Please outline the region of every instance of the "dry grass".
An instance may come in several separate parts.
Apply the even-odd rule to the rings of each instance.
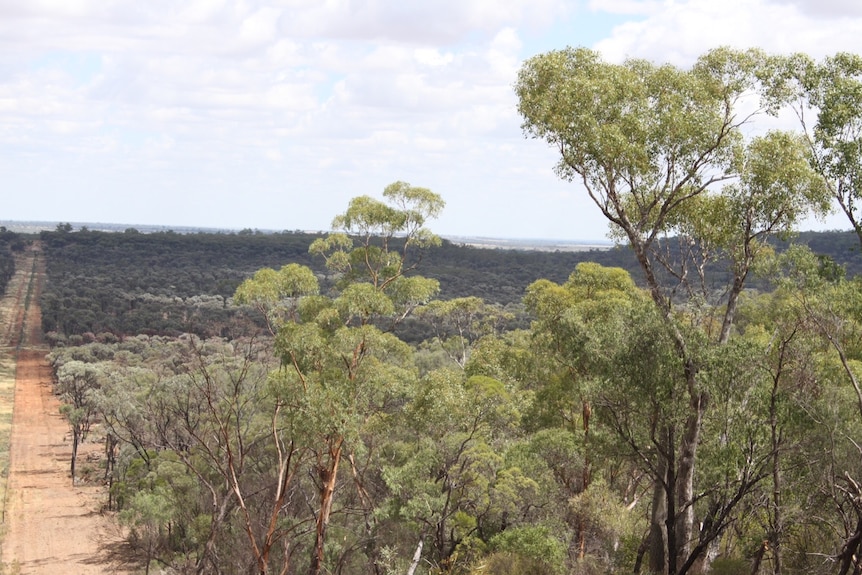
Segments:
[[[4,350],[0,355],[0,517],[5,524],[5,505],[7,498],[7,484],[9,472],[9,457],[15,384],[15,361],[9,352]]]

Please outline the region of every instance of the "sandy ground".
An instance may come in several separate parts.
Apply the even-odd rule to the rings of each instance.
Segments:
[[[48,350],[42,339],[38,295],[44,276],[44,261],[35,249],[19,259],[16,274],[0,307],[2,350],[14,363],[14,402],[9,439],[9,469],[3,508],[2,567],[2,574],[85,575],[127,573],[121,566],[122,547],[114,518],[99,511],[105,500],[104,488],[99,486],[72,486],[69,470],[71,449],[67,424],[59,413],[59,401],[51,391],[51,371],[44,358]],[[86,451],[99,451],[98,445],[85,445],[78,466],[86,460]],[[0,404],[4,400],[0,384]]]

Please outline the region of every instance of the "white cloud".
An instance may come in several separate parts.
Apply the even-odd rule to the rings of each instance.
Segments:
[[[638,15],[651,14],[656,12],[662,7],[663,3],[657,0],[589,0],[589,10],[596,12],[605,12],[613,14],[628,15]]]
[[[712,48],[724,45],[740,48],[758,47],[771,52],[787,53],[801,51],[819,57],[841,50],[859,51],[860,42],[857,30],[862,29],[862,19],[849,20],[847,15],[831,23],[815,25],[799,10],[794,2],[770,2],[762,0],[729,0],[719,3],[708,0],[670,1],[666,2],[661,10],[640,21],[628,22],[615,28],[611,36],[599,42],[595,47],[611,60],[618,61],[629,56],[643,57],[659,61],[667,61],[680,65],[690,64],[700,55]]]
[[[773,0],[777,4],[789,4],[797,6],[801,11],[809,15],[826,18],[848,17],[857,17],[862,16],[862,5],[856,0]]]
[[[452,52],[441,53],[438,48],[429,48],[418,48],[414,50],[414,58],[421,64],[428,66],[444,66],[450,64],[454,61],[454,56]]]
[[[520,65],[520,58],[521,42],[515,29],[508,27],[499,31],[491,41],[487,56],[488,61],[492,69],[503,78],[509,78],[514,77]]]
[[[271,42],[276,36],[278,22],[281,12],[269,7],[263,7],[243,19],[239,31],[239,39],[244,45],[251,46],[257,46]]]
[[[224,8],[227,0],[191,0],[181,7],[178,16],[179,20],[187,23],[196,24],[202,24],[212,21]]]

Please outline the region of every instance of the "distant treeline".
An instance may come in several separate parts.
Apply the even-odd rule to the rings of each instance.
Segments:
[[[10,280],[15,272],[15,259],[14,254],[21,251],[25,248],[26,244],[25,240],[18,234],[9,231],[4,227],[0,226],[0,295],[4,292]]]
[[[39,234],[47,259],[48,282],[41,301],[44,332],[61,337],[108,333],[118,336],[140,333],[174,335],[186,332],[204,336],[217,335],[230,336],[239,329],[246,330],[255,319],[243,316],[227,303],[239,284],[258,269],[296,263],[310,267],[318,274],[324,287],[332,284],[322,261],[308,254],[308,246],[320,235],[298,232],[267,234],[178,233],[168,232],[145,234],[130,230],[124,233],[58,230]],[[440,299],[474,296],[504,307],[518,306],[527,286],[538,279],[564,282],[578,263],[586,261],[624,268],[637,280],[640,273],[631,252],[625,247],[577,252],[551,252],[464,247],[445,240],[441,247],[424,252],[418,273],[440,281]],[[862,272],[855,233],[849,232],[805,232],[794,239],[845,268],[849,277]],[[21,238],[8,232],[0,238],[0,281],[11,276],[11,246]],[[714,273],[722,274],[721,265],[715,266]]]

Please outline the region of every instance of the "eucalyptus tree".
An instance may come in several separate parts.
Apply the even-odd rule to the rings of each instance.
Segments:
[[[165,564],[199,573],[286,570],[291,564],[294,543],[301,537],[302,526],[280,520],[288,499],[298,491],[292,480],[303,463],[302,451],[290,449],[290,422],[279,419],[279,407],[267,389],[268,372],[277,365],[266,347],[253,340],[200,340],[192,335],[179,338],[141,338],[117,344],[127,350],[115,353],[113,363],[103,365],[110,374],[94,398],[109,434],[120,446],[111,493],[121,517],[129,525],[133,547],[142,548],[146,559],[156,559]]]
[[[855,402],[834,402],[838,396],[846,397],[848,391],[836,376],[838,360],[804,301],[811,296],[810,289],[828,298],[836,294],[820,274],[818,259],[805,248],[794,247],[772,259],[797,269],[777,280],[779,286],[771,292],[748,295],[741,307],[739,317],[741,335],[724,348],[713,370],[721,381],[718,410],[738,402],[734,395],[745,398],[745,412],[733,414],[733,418],[749,421],[751,439],[768,448],[768,475],[745,504],[748,510],[747,532],[739,525],[736,530],[742,541],[758,542],[746,546],[752,560],[752,573],[768,568],[773,573],[833,573],[832,566],[821,558],[843,544],[841,513],[822,513],[837,507],[836,472],[852,443],[847,441],[846,432],[854,427],[851,414],[858,409]],[[711,433],[723,433],[721,424]]]
[[[827,186],[862,243],[862,140],[862,56],[849,53],[838,53],[817,62],[804,53],[774,59],[776,64],[770,76],[769,96],[774,107],[789,105],[794,111],[812,152],[812,165],[822,175]]]
[[[605,268],[595,263],[581,263],[562,286],[546,280],[538,280],[528,287],[524,300],[528,309],[536,318],[533,328],[535,342],[559,367],[560,375],[552,380],[540,394],[545,409],[566,409],[572,399],[553,394],[562,401],[548,401],[548,391],[558,386],[575,396],[582,409],[564,418],[568,424],[568,432],[581,434],[582,454],[583,460],[580,481],[571,496],[589,490],[592,478],[592,457],[590,442],[594,392],[599,378],[597,367],[601,358],[613,347],[611,341],[604,340],[596,328],[601,325],[605,334],[626,330],[627,311],[638,301],[643,301],[643,296],[627,272],[618,268]],[[581,520],[577,527],[578,558],[584,560],[588,530]]]
[[[858,553],[862,547],[862,491],[859,480],[861,475],[859,438],[862,432],[862,385],[860,381],[860,366],[862,362],[862,322],[862,285],[858,279],[846,279],[829,264],[806,249],[794,248],[786,252],[778,261],[785,265],[784,274],[775,295],[804,328],[805,336],[818,338],[820,346],[815,361],[809,362],[815,371],[812,376],[816,385],[809,395],[823,400],[818,411],[808,404],[806,410],[816,422],[816,428],[830,448],[818,458],[819,465],[811,477],[819,484],[818,491],[829,497],[820,507],[831,507],[838,522],[830,524],[830,534],[841,534],[837,542],[831,537],[824,538],[823,548],[832,547],[832,557],[839,565],[838,573],[848,573],[862,569]]]
[[[447,300],[435,300],[418,309],[416,315],[428,322],[434,327],[438,343],[450,360],[463,369],[468,361],[472,345],[483,336],[500,332],[502,324],[514,315],[497,306],[488,305],[480,298],[472,296]]]
[[[97,391],[106,375],[101,366],[77,360],[65,361],[55,356],[55,372],[57,383],[57,390],[63,402],[60,410],[69,423],[72,437],[72,451],[70,461],[70,472],[73,483],[76,483],[76,469],[78,450],[81,442],[85,440],[97,411],[92,395]]]
[[[669,334],[678,363],[673,371],[651,374],[667,379],[669,404],[681,406],[685,417],[660,420],[657,449],[664,458],[653,471],[655,484],[665,486],[655,492],[650,567],[660,573],[686,573],[703,551],[697,531],[695,469],[709,394],[701,373],[707,343],[723,345],[730,339],[738,298],[764,239],[790,230],[809,209],[825,209],[824,191],[810,171],[805,150],[790,134],[771,133],[746,143],[743,128],[768,108],[756,106],[756,97],[771,60],[759,51],[714,50],[700,57],[689,70],[632,59],[619,64],[604,63],[596,52],[585,49],[565,49],[538,55],[523,64],[515,87],[526,135],[549,142],[560,154],[556,172],[565,180],[577,182],[608,222],[613,236],[628,243],[637,259],[650,297]],[[732,263],[726,288],[715,290],[704,270],[719,255],[729,256]]]
[[[308,452],[316,497],[313,540],[308,572],[315,575],[326,569],[325,545],[343,461],[349,462],[361,505],[372,568],[376,570],[373,545],[373,505],[356,463],[361,454],[367,459],[374,446],[368,435],[384,414],[403,401],[415,376],[410,348],[391,333],[391,329],[439,291],[439,283],[413,274],[425,249],[440,244],[440,240],[425,227],[426,221],[437,216],[445,203],[432,191],[397,181],[383,189],[383,201],[366,196],[354,198],[344,213],[333,218],[332,233],[313,242],[308,251],[325,258],[327,266],[337,279],[334,293],[315,296],[304,282],[284,281],[284,273],[294,278],[312,273],[299,265],[283,272],[260,272],[237,289],[237,303],[254,303],[266,311],[275,335],[275,347],[284,367],[273,374],[271,388],[284,417],[303,418],[303,431],[291,439]]]
[[[466,376],[461,369],[449,368],[431,372],[419,383],[417,392],[397,417],[405,431],[387,447],[387,461],[383,476],[391,494],[383,508],[409,530],[422,543],[427,541],[429,549],[425,556],[441,573],[464,573],[482,555],[481,550],[499,532],[524,526],[540,495],[540,482],[524,473],[521,467],[508,460],[507,453],[514,443],[520,417],[517,398],[502,382],[483,375]]]
[[[850,53],[838,53],[816,62],[804,53],[778,59],[778,72],[772,76],[770,96],[774,106],[789,105],[795,113],[810,149],[812,166],[819,173],[862,244],[862,128],[862,56]],[[798,290],[798,294],[808,294],[804,300],[808,316],[835,352],[858,409],[862,414],[862,395],[856,362],[860,357],[854,343],[859,314],[857,282],[825,282],[810,272],[810,261],[809,272],[795,276],[807,278],[803,285],[811,285],[811,277],[820,282],[821,290]],[[840,554],[842,573],[859,569],[857,554],[862,538],[862,520],[848,521],[844,548]],[[854,512],[844,516],[861,515],[858,471],[845,470],[845,474],[838,474],[834,485]]]

